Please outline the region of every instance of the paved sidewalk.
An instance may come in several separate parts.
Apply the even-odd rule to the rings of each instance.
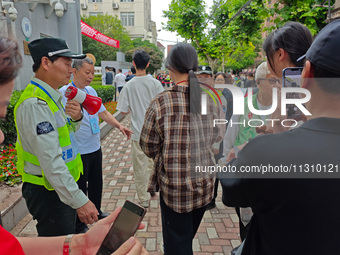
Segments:
[[[130,141],[127,141],[117,129],[113,129],[102,141],[104,186],[103,190],[102,211],[111,212],[118,206],[122,206],[126,199],[137,202],[136,192],[133,177],[133,172]],[[232,249],[240,244],[238,224],[238,218],[233,208],[229,208],[224,206],[221,201],[221,192],[216,200],[217,207],[205,213],[204,217],[194,241],[194,255],[218,255],[229,254]],[[137,232],[137,236],[141,241],[151,255],[160,255],[160,245],[162,238],[162,233],[160,209],[158,200],[151,200],[150,206],[146,215],[143,221],[146,225],[145,229]],[[35,221],[31,220],[32,216],[28,216],[11,232],[18,236],[36,236]],[[126,126],[130,126],[130,117],[128,116],[123,120],[122,124]]]

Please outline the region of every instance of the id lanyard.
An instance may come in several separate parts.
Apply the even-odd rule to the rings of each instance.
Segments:
[[[31,81],[31,84],[36,86],[42,90],[43,92],[49,96],[59,109],[60,111],[60,107],[58,105],[47,90],[39,84],[33,81]],[[69,124],[70,126],[71,124],[70,120],[69,118],[65,116]],[[65,114],[65,110],[64,108],[62,104],[62,106]]]
[[[95,115],[91,115],[86,111],[88,117],[89,117],[92,133],[95,134],[100,132],[100,128],[99,127],[98,121]],[[86,88],[86,87],[84,88],[87,94],[91,94],[89,92]],[[76,89],[77,88],[73,81],[72,82],[72,87],[73,85]]]

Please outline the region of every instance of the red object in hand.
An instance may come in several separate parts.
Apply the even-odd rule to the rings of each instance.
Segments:
[[[102,99],[99,97],[93,96],[86,93],[73,86],[69,86],[66,90],[65,93],[65,97],[69,99],[70,100],[74,100],[80,103],[87,112],[91,115],[92,115],[96,114],[99,110],[102,104]]]

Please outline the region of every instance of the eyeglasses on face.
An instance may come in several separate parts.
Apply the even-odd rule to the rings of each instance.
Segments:
[[[264,80],[269,81],[269,83],[273,85],[277,83],[280,84],[283,82],[279,79],[275,78],[259,78],[259,80]]]

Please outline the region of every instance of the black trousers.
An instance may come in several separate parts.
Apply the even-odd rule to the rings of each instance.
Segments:
[[[76,210],[65,204],[61,201],[55,191],[49,191],[43,186],[33,184],[24,182],[22,189],[23,198],[25,198],[27,206],[29,211],[38,222],[36,227],[38,232],[38,236],[57,236],[71,234],[75,233],[76,214]]]
[[[81,175],[77,183],[79,187],[84,193],[84,194],[88,195],[90,201],[94,203],[99,213],[101,213],[100,207],[101,209],[102,191],[103,186],[102,171],[102,153],[101,148],[93,153],[85,154],[81,155],[83,166],[83,175]],[[78,217],[77,218],[76,231],[78,232],[84,229],[86,225],[80,221]]]
[[[164,255],[193,255],[192,244],[193,239],[197,231],[206,210],[206,206],[192,211],[188,213],[178,213],[174,211],[166,205],[160,193],[160,203],[162,222],[162,228],[164,247]]]

